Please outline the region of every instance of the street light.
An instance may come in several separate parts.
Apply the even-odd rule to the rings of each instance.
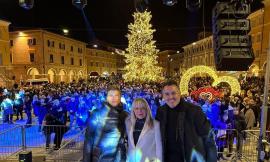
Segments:
[[[143,11],[147,10],[149,2],[147,1],[149,0],[134,0],[134,2],[135,8],[137,12],[145,12]]]
[[[81,10],[82,9],[87,5],[87,0],[72,0],[72,3],[76,8]]]
[[[172,6],[174,5],[179,1],[175,0],[163,0],[163,4],[167,5],[168,6]]]
[[[201,6],[202,5],[202,1],[200,0],[186,0],[186,8],[190,11],[194,11],[198,10]]]
[[[69,34],[69,30],[68,29],[64,29],[62,30],[64,34],[64,35],[68,35]]]
[[[34,0],[19,0],[19,5],[23,8],[29,10],[33,8],[34,4]]]

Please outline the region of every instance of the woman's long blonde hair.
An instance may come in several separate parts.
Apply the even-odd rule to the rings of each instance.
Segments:
[[[135,126],[136,121],[136,117],[134,112],[134,108],[145,108],[147,115],[146,113],[146,118],[145,122],[146,126],[149,126],[147,127],[151,128],[153,127],[153,123],[154,121],[152,115],[151,110],[146,100],[142,98],[137,98],[133,101],[132,105],[131,114],[131,125],[133,129]]]

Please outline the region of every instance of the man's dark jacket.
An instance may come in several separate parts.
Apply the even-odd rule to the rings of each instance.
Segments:
[[[117,107],[113,107],[107,103],[104,103],[102,107],[93,111],[89,118],[85,135],[83,155],[83,162],[126,162],[126,145],[125,141],[126,137],[125,124],[125,120],[128,114],[128,113],[123,110],[123,106],[121,105]]]
[[[183,145],[179,146],[183,151],[181,156],[185,158],[185,162],[217,162],[217,152],[213,134],[211,130],[211,126],[205,115],[202,111],[200,107],[187,102],[182,99],[178,105],[182,110],[177,113],[179,113],[177,121],[179,121],[175,125],[175,129],[177,129],[177,139],[180,139]],[[162,136],[163,152],[164,154],[166,151],[166,131],[167,111],[170,107],[166,104],[164,106],[160,107],[157,112],[156,119],[160,122],[161,136]],[[203,160],[199,158],[202,156]],[[166,158],[166,155],[162,156]]]

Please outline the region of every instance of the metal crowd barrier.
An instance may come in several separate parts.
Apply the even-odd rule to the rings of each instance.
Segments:
[[[43,126],[37,125],[15,125],[14,127],[8,128],[4,131],[0,131],[0,161],[5,160],[18,159],[18,153],[27,150],[31,150],[33,157],[37,155],[41,155],[46,156],[46,161],[63,162],[78,162],[82,160],[83,146],[85,129],[75,128],[69,128],[65,126],[48,125]],[[242,132],[232,129],[216,129],[215,132],[215,138],[218,152],[219,162],[234,162],[238,161],[249,162],[257,162],[257,150],[258,142],[259,130],[246,130]],[[265,159],[269,159],[270,153],[270,146],[269,141],[265,141],[264,145],[265,153]],[[55,148],[54,143],[58,144],[61,147]],[[61,142],[62,136],[63,138]]]
[[[0,134],[0,160],[6,159],[11,156],[23,150],[23,133],[22,133],[23,131],[21,126],[16,126],[12,128],[8,128],[6,131],[2,131]]]
[[[241,134],[234,129],[216,129],[215,132],[215,137],[218,154],[218,160],[221,161],[236,161],[241,158],[241,146],[239,142],[238,144],[238,138],[241,143],[240,139],[242,139],[242,134]]]
[[[77,134],[77,135],[72,138],[71,138],[63,145],[62,146],[56,153],[46,159],[51,160],[55,162],[78,162],[82,161],[83,155],[83,149],[84,141],[85,129],[81,131]]]
[[[19,152],[27,150],[31,150],[33,156],[37,155],[41,155],[46,156],[50,155],[51,153],[60,152],[63,146],[67,147],[71,147],[72,141],[75,142],[79,141],[78,135],[82,135],[82,131],[85,131],[78,128],[70,128],[66,126],[56,125],[17,125],[13,124],[16,125],[12,128],[7,128],[7,130],[0,132],[0,160],[17,159]],[[78,147],[77,145],[76,143],[76,147]]]
[[[246,130],[242,132],[246,133],[245,134],[245,139],[243,147],[243,154],[242,156],[250,162],[257,162],[258,154],[258,146],[259,134],[259,130]]]

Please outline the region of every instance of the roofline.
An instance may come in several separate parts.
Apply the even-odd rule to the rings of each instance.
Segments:
[[[262,8],[260,9],[255,11],[251,13],[248,17],[248,19],[250,19],[255,17],[259,15],[264,13],[264,8]]]
[[[197,43],[195,44],[202,42],[207,41],[205,40],[211,39],[212,41],[213,35],[212,35],[210,36],[209,36],[205,38],[201,39],[197,41],[195,41],[184,46],[182,47],[185,48],[186,48],[190,46],[197,46],[192,44],[195,43]]]
[[[3,19],[0,19],[0,23],[8,24],[7,25],[7,26],[11,24],[12,23]]]
[[[65,39],[69,39],[68,40],[77,42],[82,43],[86,45],[88,44],[88,43],[81,41],[71,38],[65,36],[55,33],[45,30],[41,29],[33,29],[31,30],[19,30],[11,32],[8,33],[12,34],[16,34],[20,32],[30,33],[31,32],[40,32],[50,34],[56,36],[61,37]]]

